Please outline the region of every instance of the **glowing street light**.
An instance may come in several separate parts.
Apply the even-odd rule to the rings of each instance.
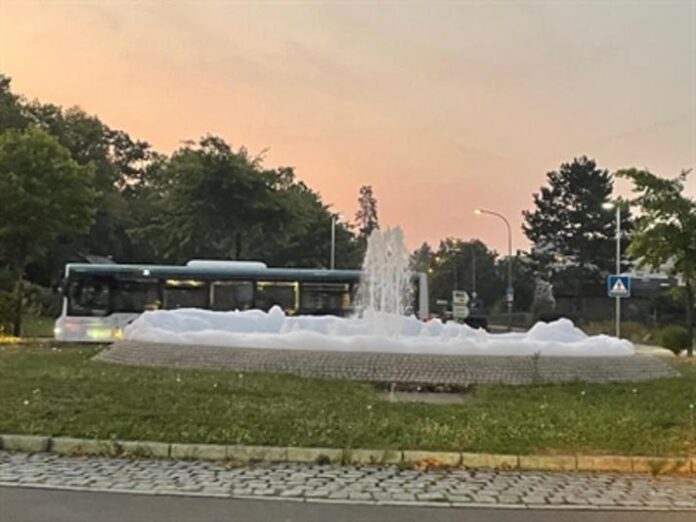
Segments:
[[[336,222],[342,218],[341,213],[337,214],[332,214],[331,223],[331,240],[330,263],[330,268],[332,271],[335,267],[335,261],[336,239]]]
[[[512,284],[512,237],[510,224],[506,217],[499,213],[493,211],[477,208],[473,211],[477,215],[490,215],[500,219],[505,223],[507,229],[508,239],[507,279],[507,289],[506,296],[508,315],[508,329],[512,330],[512,308],[514,297],[514,292]]]

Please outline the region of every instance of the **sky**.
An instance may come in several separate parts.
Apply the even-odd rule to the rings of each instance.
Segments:
[[[168,154],[186,141],[210,133],[257,153],[265,150],[266,166],[290,166],[348,221],[354,218],[360,185],[373,185],[382,227],[400,225],[411,248],[446,237],[479,238],[502,253],[506,248],[506,230],[501,220],[472,213],[477,206],[504,214],[512,224],[514,249],[529,247],[521,228],[523,210],[533,207],[533,195],[545,182],[547,172],[582,154],[596,159],[601,168],[644,167],[667,177],[696,165],[696,0],[632,1],[300,1],[262,1],[0,0],[0,72],[11,76],[15,93],[66,106],[76,105]],[[696,196],[696,171],[689,181],[687,192]],[[616,193],[627,195],[630,188],[621,182]]]

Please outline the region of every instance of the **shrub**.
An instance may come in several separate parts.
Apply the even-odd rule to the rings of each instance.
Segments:
[[[25,311],[28,315],[56,317],[60,314],[61,308],[61,296],[55,291],[50,288],[43,287],[32,283],[26,283],[26,295],[27,301]]]
[[[651,344],[660,342],[658,333],[654,328],[642,323],[634,321],[623,321],[621,324],[621,337],[640,344]],[[615,335],[615,325],[614,321],[593,321],[582,324],[581,328],[589,335],[596,335],[598,334]]]
[[[0,335],[9,333],[11,330],[13,310],[13,304],[12,293],[0,290]]]
[[[676,355],[679,355],[680,353],[691,345],[692,341],[689,337],[687,329],[680,325],[668,325],[660,330],[659,338],[663,346],[671,351]]]
[[[43,318],[48,317],[54,318],[60,314],[61,304],[61,298],[59,294],[50,289],[33,284],[29,282],[25,282],[23,301],[23,317],[25,323],[35,322],[41,322]],[[16,306],[14,293],[10,289],[10,287],[3,278],[4,273],[0,273],[0,335],[9,335],[12,331],[12,325]]]

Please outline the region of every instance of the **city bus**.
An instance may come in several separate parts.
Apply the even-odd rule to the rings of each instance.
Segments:
[[[328,315],[347,316],[353,312],[355,297],[362,271],[288,268],[270,268],[261,262],[194,260],[183,266],[73,263],[66,265],[62,289],[62,310],[54,328],[55,339],[63,341],[86,342],[108,342],[122,338],[124,327],[142,313],[149,310],[172,310],[182,308],[198,308],[220,311],[259,309],[266,311],[275,306],[280,306],[287,315]],[[416,273],[413,277],[413,303],[410,312],[424,320],[428,318],[428,291],[426,274]]]

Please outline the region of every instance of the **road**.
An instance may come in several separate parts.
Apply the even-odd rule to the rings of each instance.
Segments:
[[[272,500],[244,500],[175,496],[66,491],[15,487],[0,487],[0,522],[123,522],[138,521],[157,522],[161,521],[230,522],[328,522],[423,522],[514,522],[522,520],[526,522],[638,522],[694,522],[695,512],[657,512],[540,510],[444,508],[434,508],[399,506],[374,506],[353,504],[292,502]]]

